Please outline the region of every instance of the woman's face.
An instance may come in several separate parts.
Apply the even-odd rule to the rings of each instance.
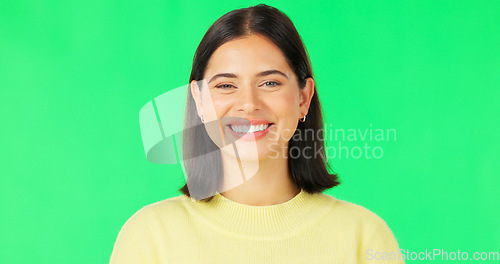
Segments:
[[[268,39],[259,35],[251,35],[228,42],[218,48],[211,57],[205,72],[201,94],[198,88],[196,82],[192,82],[191,90],[196,102],[198,112],[203,118],[206,123],[217,120],[218,128],[213,128],[206,127],[211,138],[220,147],[221,140],[214,139],[222,130],[225,144],[236,141],[239,159],[251,159],[276,158],[279,154],[286,153],[288,142],[297,128],[298,120],[307,114],[309,106],[314,90],[314,83],[312,78],[308,78],[304,89],[300,90],[297,78],[280,49]]]

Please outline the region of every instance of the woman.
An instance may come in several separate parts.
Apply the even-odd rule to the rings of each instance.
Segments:
[[[184,194],[142,208],[126,222],[119,234],[111,258],[111,263],[372,263],[401,263],[398,245],[391,231],[383,220],[365,208],[326,195],[321,192],[339,184],[337,176],[328,172],[323,145],[321,110],[308,56],[299,35],[289,18],[277,9],[264,5],[260,5],[229,12],[216,21],[206,33],[195,54],[188,93],[183,149],[186,184],[181,190]]]

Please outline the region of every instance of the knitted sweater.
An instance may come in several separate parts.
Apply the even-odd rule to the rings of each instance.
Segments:
[[[144,207],[135,213],[124,225],[118,235],[111,257],[110,264],[195,263],[380,263],[405,263],[400,259],[398,245],[391,231],[383,220],[375,214],[361,206],[337,199],[322,193],[311,194],[303,191],[285,203],[266,206],[253,206],[239,203],[228,199],[218,192],[210,202],[195,201],[184,195],[164,200]]]

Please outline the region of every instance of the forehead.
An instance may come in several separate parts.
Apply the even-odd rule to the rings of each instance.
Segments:
[[[228,72],[245,74],[246,73],[250,74],[272,69],[280,70],[287,74],[292,72],[283,53],[272,41],[265,37],[258,35],[250,35],[230,41],[220,46],[212,55],[209,61],[205,72],[205,76],[216,74],[222,72]]]

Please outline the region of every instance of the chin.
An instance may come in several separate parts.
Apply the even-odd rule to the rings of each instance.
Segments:
[[[269,142],[249,141],[237,141],[232,144],[235,144],[238,156],[234,153],[234,146],[227,146],[221,150],[230,157],[237,158],[247,161],[259,161],[277,159],[279,158],[281,153],[278,151],[283,148],[276,147],[271,149]]]

